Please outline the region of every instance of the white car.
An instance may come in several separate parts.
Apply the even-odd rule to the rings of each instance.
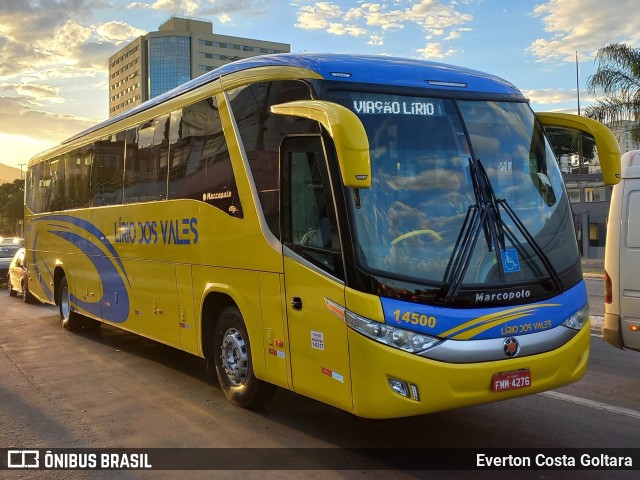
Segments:
[[[13,258],[18,251],[22,246],[20,243],[0,243],[0,285],[5,285],[8,279],[8,273],[9,267]]]

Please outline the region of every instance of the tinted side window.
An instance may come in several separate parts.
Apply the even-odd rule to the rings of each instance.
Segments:
[[[344,278],[338,227],[324,151],[319,137],[290,137],[285,140],[282,147],[283,165],[283,242],[293,250],[314,264],[340,278]]]
[[[35,213],[42,213],[56,210],[60,210],[64,208],[64,192],[65,185],[64,172],[65,170],[64,165],[65,159],[63,155],[49,160],[44,161],[32,167],[28,175],[27,182],[27,206]]]
[[[170,164],[168,184],[168,194],[170,199],[179,198],[190,198],[206,202],[234,217],[244,218],[230,158],[219,115],[217,104],[214,98],[208,98],[171,113],[169,137],[170,145]]]
[[[297,100],[311,99],[310,88],[302,81],[276,81],[258,83],[229,92],[230,103],[241,137],[267,224],[276,237],[280,238],[279,223],[279,150],[281,141],[286,135],[302,133],[319,133],[319,128],[317,122],[296,117],[275,115],[270,112],[271,105]]]
[[[111,205],[122,204],[123,188],[124,156],[125,148],[125,136],[124,131],[120,133],[103,138],[95,142],[95,158],[91,172],[91,188],[92,206]]]
[[[93,144],[76,149],[67,155],[66,169],[65,176],[66,208],[70,209],[79,208],[84,208],[90,206],[90,174],[91,168]]]
[[[48,161],[50,178],[50,189],[48,201],[44,206],[44,211],[57,211],[65,208],[65,156],[59,156]]]
[[[127,146],[125,174],[124,202],[126,203],[162,200],[166,198],[167,184],[167,172],[169,148],[169,115],[164,115],[147,121],[135,128],[127,131]]]
[[[37,163],[28,169],[26,180],[26,200],[27,206],[33,213],[39,213],[38,206],[38,197],[40,178],[42,177],[42,173],[44,166],[44,162]]]

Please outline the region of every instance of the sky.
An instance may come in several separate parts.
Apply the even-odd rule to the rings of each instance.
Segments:
[[[507,79],[522,91],[536,111],[576,111],[579,97],[582,109],[595,99],[587,91],[587,78],[596,71],[595,55],[598,49],[610,43],[625,43],[635,48],[640,47],[640,31],[637,27],[637,0],[555,0],[336,0],[330,1],[282,0],[0,0],[0,164],[23,168],[32,156],[101,121],[108,117],[108,58],[133,39],[157,28],[173,15],[211,20],[214,33],[288,43],[292,52],[316,52],[376,54],[410,58],[421,58],[481,70]]]

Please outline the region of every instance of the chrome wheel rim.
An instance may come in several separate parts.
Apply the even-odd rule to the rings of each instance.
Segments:
[[[235,386],[239,386],[243,384],[247,378],[249,361],[246,343],[241,333],[236,328],[231,328],[225,333],[221,347],[221,357],[222,363],[225,373],[231,384]]]

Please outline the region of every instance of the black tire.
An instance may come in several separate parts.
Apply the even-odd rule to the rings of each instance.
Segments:
[[[17,295],[17,291],[12,288],[11,285],[10,279],[8,279],[8,290],[9,296],[14,297]]]
[[[22,285],[22,297],[24,302],[27,303],[33,303],[34,298],[33,297],[29,291],[29,289],[27,285],[26,286],[23,280]]]
[[[68,283],[65,275],[61,280],[58,291],[58,301],[61,325],[68,331],[78,331],[83,325],[82,319],[77,313],[72,311]]]
[[[227,307],[220,313],[216,326],[213,354],[218,381],[227,398],[234,404],[244,408],[252,408],[263,404],[270,400],[276,391],[276,386],[262,381],[255,377],[252,365],[251,351],[248,334],[240,311],[235,307]]]

